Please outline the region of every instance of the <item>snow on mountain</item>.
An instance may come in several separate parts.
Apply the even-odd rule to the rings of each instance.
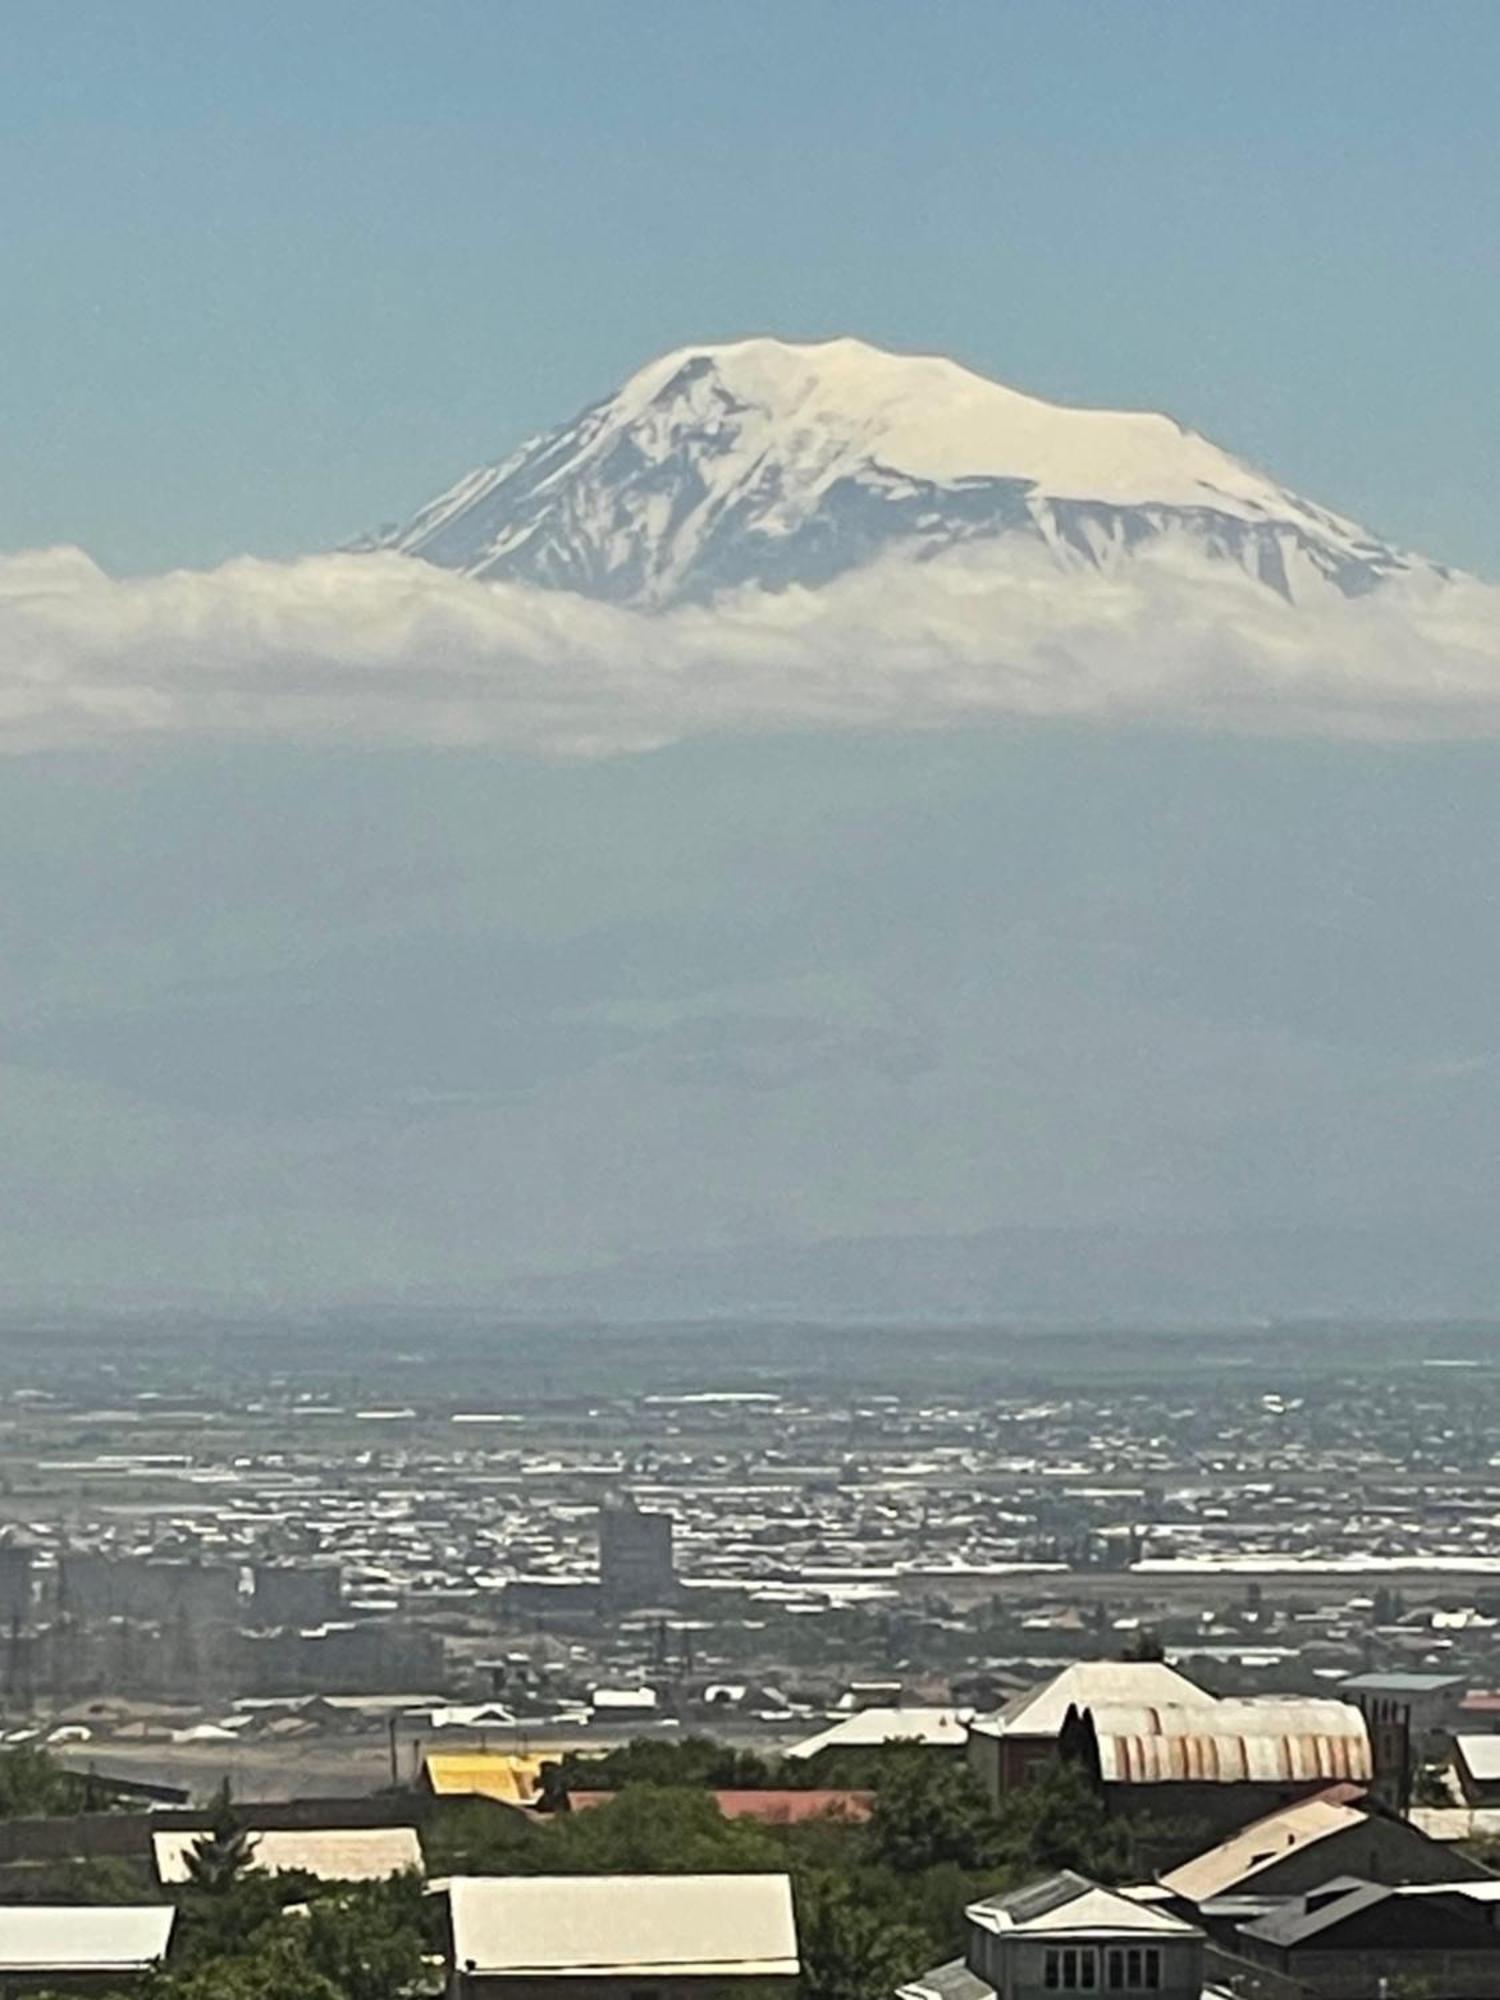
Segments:
[[[1442,572],[1292,493],[1164,414],[1067,408],[1016,392],[942,358],[895,355],[848,337],[805,346],[764,338],[678,350],[648,364],[613,395],[496,463],[474,470],[402,526],[381,531],[356,546],[396,550],[475,577],[513,580],[651,608],[707,599],[744,584],[816,586],[893,549],[918,558],[978,540],[1041,542],[1061,564],[1105,568],[1158,545],[1236,565],[1293,602],[1325,592],[1357,597],[1400,575]]]

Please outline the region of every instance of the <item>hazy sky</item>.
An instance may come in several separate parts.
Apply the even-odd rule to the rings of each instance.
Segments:
[[[1500,9],[1492,0],[1275,0],[1179,4],[711,0],[264,0],[240,9],[187,0],[10,0],[0,76],[0,213],[6,269],[0,548],[75,541],[116,570],[319,547],[407,510],[462,468],[575,409],[660,349],[719,334],[857,332],[891,345],[940,348],[1020,386],[1069,400],[1164,406],[1311,493],[1424,550],[1500,577],[1496,468]]]

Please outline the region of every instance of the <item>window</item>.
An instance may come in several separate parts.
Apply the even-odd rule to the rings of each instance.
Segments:
[[[1068,1993],[1093,1992],[1098,1986],[1098,1954],[1093,1947],[1055,1947],[1044,1952],[1043,1983],[1048,1990]]]
[[[1105,1983],[1108,1991],[1119,1992],[1158,1991],[1161,1986],[1161,1955],[1158,1947],[1111,1947],[1105,1955]]]

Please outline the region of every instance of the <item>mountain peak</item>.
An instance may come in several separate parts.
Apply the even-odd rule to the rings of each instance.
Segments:
[[[1041,542],[1059,562],[1106,566],[1161,540],[1243,568],[1290,599],[1327,586],[1355,595],[1416,564],[1346,520],[1304,501],[1168,415],[1057,405],[994,382],[943,356],[894,354],[851,336],[801,344],[764,336],[679,348],[647,364],[610,396],[501,461],[472,472],[402,528],[369,541],[482,577],[507,578],[655,607],[747,585],[815,587],[880,555],[926,556],[963,542]]]

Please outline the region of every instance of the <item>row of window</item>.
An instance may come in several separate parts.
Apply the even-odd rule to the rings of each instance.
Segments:
[[[1047,1948],[1044,1955],[1044,1987],[1053,1992],[1147,1992],[1161,1989],[1161,1951],[1155,1946],[1068,1946]]]

